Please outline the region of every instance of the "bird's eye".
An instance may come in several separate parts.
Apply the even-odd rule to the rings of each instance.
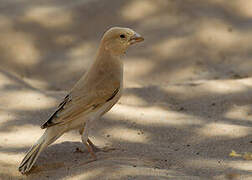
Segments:
[[[122,34],[121,33],[120,38],[124,39],[126,37],[124,36],[126,35]]]

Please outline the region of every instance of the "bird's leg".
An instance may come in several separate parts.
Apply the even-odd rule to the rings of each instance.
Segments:
[[[94,145],[92,141],[91,141],[88,137],[87,142],[92,148],[94,152],[98,152],[102,150],[99,148],[95,145]]]
[[[85,144],[89,152],[93,158],[93,160],[96,160],[97,158],[91,146],[86,142],[83,144]]]
[[[88,141],[87,143],[88,139],[88,135],[89,125],[88,127],[89,123],[86,123],[85,127],[85,131],[83,127],[82,134],[81,138],[83,143],[84,144],[85,144],[89,152],[95,161],[97,158],[93,150],[91,145],[89,145]]]
[[[89,138],[87,140],[88,144],[92,147],[93,151],[96,152],[100,151],[100,150],[96,145],[95,147],[94,142],[93,144]],[[85,127],[85,126],[86,125],[82,126],[79,130],[80,135],[82,135],[84,131]]]
[[[84,131],[85,125],[83,125],[79,130],[80,135],[82,135]]]
[[[87,137],[87,141],[86,141],[92,149],[94,153],[95,152],[99,152],[99,151],[103,152],[107,152],[113,150],[114,150],[116,149],[112,147],[108,147],[100,148],[98,146],[94,145],[94,143],[88,138]],[[84,134],[84,130],[87,131],[88,131],[87,129],[89,128],[85,127],[85,125],[79,129],[79,133],[82,135]],[[80,151],[79,148],[78,151]]]

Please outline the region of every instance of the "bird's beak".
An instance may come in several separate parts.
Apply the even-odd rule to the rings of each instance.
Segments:
[[[144,38],[139,34],[135,32],[133,36],[131,37],[129,41],[131,45],[139,42],[144,41]]]

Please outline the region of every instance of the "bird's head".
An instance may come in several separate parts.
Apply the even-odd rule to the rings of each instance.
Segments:
[[[102,45],[104,46],[105,50],[110,52],[111,54],[116,55],[120,55],[124,54],[128,47],[133,44],[143,41],[144,39],[143,37],[131,29],[128,28],[114,27],[106,31],[102,39]]]

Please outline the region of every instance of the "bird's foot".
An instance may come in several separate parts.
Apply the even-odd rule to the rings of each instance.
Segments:
[[[104,146],[106,147],[100,148],[92,143],[89,139],[87,141],[88,143],[91,147],[94,152],[108,152],[114,150],[116,150],[116,148],[112,147]]]

